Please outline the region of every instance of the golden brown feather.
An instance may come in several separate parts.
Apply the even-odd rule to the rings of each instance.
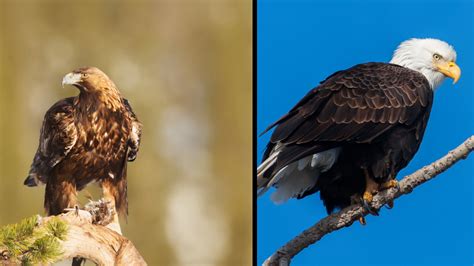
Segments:
[[[72,85],[78,88],[80,92],[78,96],[61,100],[51,107],[46,113],[40,136],[39,146],[33,161],[29,175],[25,181],[25,185],[35,186],[41,183],[46,183],[45,204],[46,211],[51,215],[61,213],[66,208],[76,205],[76,193],[92,182],[98,182],[103,188],[105,196],[114,203],[119,214],[126,215],[128,207],[127,196],[126,163],[134,160],[139,148],[142,127],[127,100],[123,98],[114,83],[107,75],[97,68],[93,67],[84,67],[76,70],[66,75],[63,80],[63,85]]]

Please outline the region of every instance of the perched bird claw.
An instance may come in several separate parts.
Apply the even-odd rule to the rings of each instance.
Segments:
[[[400,186],[398,181],[394,179],[392,179],[386,182],[381,185],[381,190],[387,190],[385,189],[396,188],[398,191],[400,188]]]
[[[378,210],[370,206],[371,203],[373,199],[373,197],[372,193],[366,191],[363,196],[361,202],[362,200],[362,205],[364,208],[366,210],[371,214],[375,216],[377,216],[379,215]]]
[[[396,184],[395,188],[399,191],[400,189],[400,183],[396,180],[394,180]]]
[[[67,212],[74,211],[74,214],[77,216],[79,216],[80,210],[79,205],[75,204],[77,205],[73,205],[75,206],[71,208],[66,208],[63,210]]]
[[[363,205],[362,203],[363,208],[369,212],[371,214],[375,216],[379,216],[379,214],[378,210],[370,206],[370,202],[363,201]]]

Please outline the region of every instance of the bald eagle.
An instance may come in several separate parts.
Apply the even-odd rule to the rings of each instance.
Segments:
[[[272,202],[282,203],[291,198],[301,199],[318,191],[328,213],[361,201],[367,207],[372,200],[373,195],[379,191],[397,185],[395,178],[398,172],[406,166],[414,156],[420,146],[429,117],[433,101],[433,92],[441,84],[445,77],[453,78],[454,83],[458,81],[461,72],[456,63],[456,53],[452,46],[440,40],[434,39],[410,39],[400,44],[394,53],[390,63],[364,63],[332,74],[304,96],[289,112],[268,127],[263,133],[275,128],[263,156],[263,160],[257,171],[257,189],[260,196],[272,186],[277,189],[271,196]]]
[[[128,210],[126,169],[127,162],[135,160],[140,143],[142,125],[138,120],[129,103],[120,93],[113,81],[102,71],[94,67],[84,67],[76,70],[64,76],[62,85],[72,85],[79,89],[79,95],[75,97],[65,98],[56,103],[46,112],[40,133],[39,145],[33,160],[29,174],[24,183],[28,187],[46,184],[44,207],[49,215],[56,215],[62,212],[67,208],[75,207],[77,203],[76,194],[91,182],[98,182],[102,188],[105,199],[110,201],[114,206],[119,214],[126,216]],[[118,224],[117,214],[114,221]],[[120,227],[115,229],[120,233]]]

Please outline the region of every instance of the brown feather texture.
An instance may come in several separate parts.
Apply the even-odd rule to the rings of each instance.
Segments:
[[[84,67],[76,70],[66,75],[62,84],[73,85],[79,89],[79,95],[61,100],[55,104],[46,112],[40,134],[39,145],[32,164],[29,175],[24,183],[29,186],[35,186],[39,184],[46,184],[44,207],[49,215],[56,215],[77,204],[76,194],[91,182],[98,182],[103,189],[105,199],[113,202],[119,214],[126,216],[128,211],[126,166],[127,162],[135,159],[139,149],[142,126],[133,111],[128,101],[122,97],[116,86],[110,78],[98,68],[92,67]]]

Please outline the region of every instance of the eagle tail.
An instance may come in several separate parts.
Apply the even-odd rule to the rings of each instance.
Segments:
[[[328,171],[335,163],[339,155],[341,148],[332,148],[318,153],[312,154],[290,163],[269,176],[266,172],[269,171],[274,172],[273,166],[277,160],[280,151],[276,151],[270,154],[266,160],[260,165],[257,171],[257,186],[258,196],[260,196],[273,186],[277,190],[271,195],[271,199],[274,203],[279,204],[286,202],[289,198],[301,198],[308,191],[317,192],[317,184],[321,173]]]
[[[116,209],[119,215],[125,218],[127,218],[128,214],[128,209],[127,188],[127,182],[126,175],[124,175],[119,182],[117,182],[114,198],[115,198],[115,203]]]
[[[116,187],[118,188],[116,189],[115,202],[117,211],[120,215],[126,219],[128,215],[128,207],[127,186],[127,157],[126,155],[123,161],[122,173],[121,177],[118,181]]]
[[[114,178],[108,178],[102,181],[101,188],[102,186],[103,194],[105,199],[111,201],[115,205],[115,209],[118,215],[123,217],[126,219],[128,214],[128,210],[127,187],[127,178],[126,174],[127,170],[127,164],[125,159],[122,166],[121,173],[118,177]]]
[[[31,174],[27,176],[23,183],[25,185],[29,187],[33,187],[38,186],[38,184],[37,179],[35,174]]]
[[[314,188],[316,185],[320,175],[320,169],[303,166],[303,169],[299,169],[297,161],[279,171],[272,180],[269,185],[275,185],[277,189],[270,197],[272,201],[276,204],[281,204],[286,202],[291,198],[299,198],[307,191]]]
[[[278,152],[274,152],[266,159],[260,165],[257,169],[257,188],[258,196],[259,196],[263,195],[269,188],[271,186],[267,184],[272,180],[267,175],[267,171],[271,170],[273,165],[274,165],[277,160],[278,156]]]

